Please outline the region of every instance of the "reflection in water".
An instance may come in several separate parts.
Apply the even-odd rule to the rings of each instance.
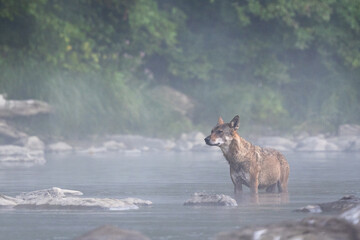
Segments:
[[[249,204],[266,205],[285,204],[289,203],[289,193],[272,193],[260,192],[257,194],[252,193],[248,192],[244,192],[240,193],[236,193],[234,196],[236,201],[237,201],[238,205]]]

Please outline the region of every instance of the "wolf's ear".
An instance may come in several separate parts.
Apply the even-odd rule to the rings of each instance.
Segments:
[[[217,126],[218,125],[224,124],[224,122],[222,118],[221,119],[221,115],[218,120]]]
[[[230,125],[230,127],[235,129],[236,130],[240,129],[239,128],[239,116],[237,115],[231,120]]]

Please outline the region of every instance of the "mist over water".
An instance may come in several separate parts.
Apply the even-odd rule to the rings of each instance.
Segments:
[[[58,155],[50,155],[46,165],[28,168],[0,168],[0,187],[5,195],[15,196],[21,192],[49,188],[54,186],[62,188],[82,191],[86,197],[115,198],[136,197],[152,201],[153,205],[149,207],[142,207],[138,210],[120,211],[86,210],[28,210],[24,209],[12,210],[1,209],[0,230],[4,239],[71,239],[101,225],[110,224],[121,228],[139,231],[153,239],[210,239],[219,232],[237,229],[245,226],[265,224],[275,222],[301,219],[309,215],[292,211],[306,205],[337,200],[347,194],[359,195],[357,185],[360,179],[358,172],[360,166],[359,155],[352,153],[286,153],[291,169],[289,184],[289,202],[283,201],[278,194],[268,194],[261,192],[257,203],[253,201],[248,189],[244,190],[242,201],[238,202],[239,207],[191,207],[182,205],[195,192],[217,193],[233,196],[233,186],[229,174],[229,167],[220,153],[144,153],[135,155],[108,154],[100,156]]]
[[[134,197],[152,201],[152,206],[127,211],[101,210],[10,209],[0,208],[0,239],[68,240],[100,226],[110,224],[120,228],[139,231],[152,239],[169,240],[212,239],[217,233],[247,226],[302,219],[305,215],[292,210],[310,204],[337,200],[346,194],[359,195],[360,143],[360,6],[358,1],[277,1],[199,0],[195,1],[131,0],[43,1],[0,0],[0,194],[14,197],[20,193],[56,187],[81,191],[86,197],[103,198],[121,198]],[[258,144],[273,147],[285,153],[290,165],[289,195],[259,193],[255,201],[247,188],[238,201],[238,207],[186,207],[182,204],[196,192],[233,195],[233,186],[229,174],[229,166],[220,152],[212,152],[202,140],[215,125],[219,115],[228,123],[236,115],[240,116],[239,135],[250,141],[263,140]],[[49,103],[49,111],[24,116],[22,111],[8,115],[1,113],[13,110],[14,100],[21,105],[34,99]],[[68,149],[52,150],[50,145],[60,143]],[[65,154],[55,154],[64,150]]]

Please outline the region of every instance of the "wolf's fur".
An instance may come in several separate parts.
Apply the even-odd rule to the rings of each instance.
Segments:
[[[277,186],[279,192],[287,192],[287,185],[289,173],[289,166],[284,156],[276,150],[263,148],[253,145],[249,142],[239,136],[237,133],[239,126],[239,116],[235,116],[230,123],[224,123],[220,117],[217,125],[212,129],[211,133],[212,134],[205,138],[206,145],[215,146],[219,146],[230,166],[230,174],[232,181],[234,184],[234,191],[237,193],[242,191],[242,184],[250,188],[252,192],[257,193],[259,189],[265,188],[267,192],[274,192]]]

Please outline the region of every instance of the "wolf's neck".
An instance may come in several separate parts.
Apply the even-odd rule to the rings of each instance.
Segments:
[[[236,161],[241,161],[245,160],[245,157],[254,146],[249,142],[242,138],[236,133],[234,133],[233,139],[230,144],[221,146],[221,149],[225,157],[229,163]]]

